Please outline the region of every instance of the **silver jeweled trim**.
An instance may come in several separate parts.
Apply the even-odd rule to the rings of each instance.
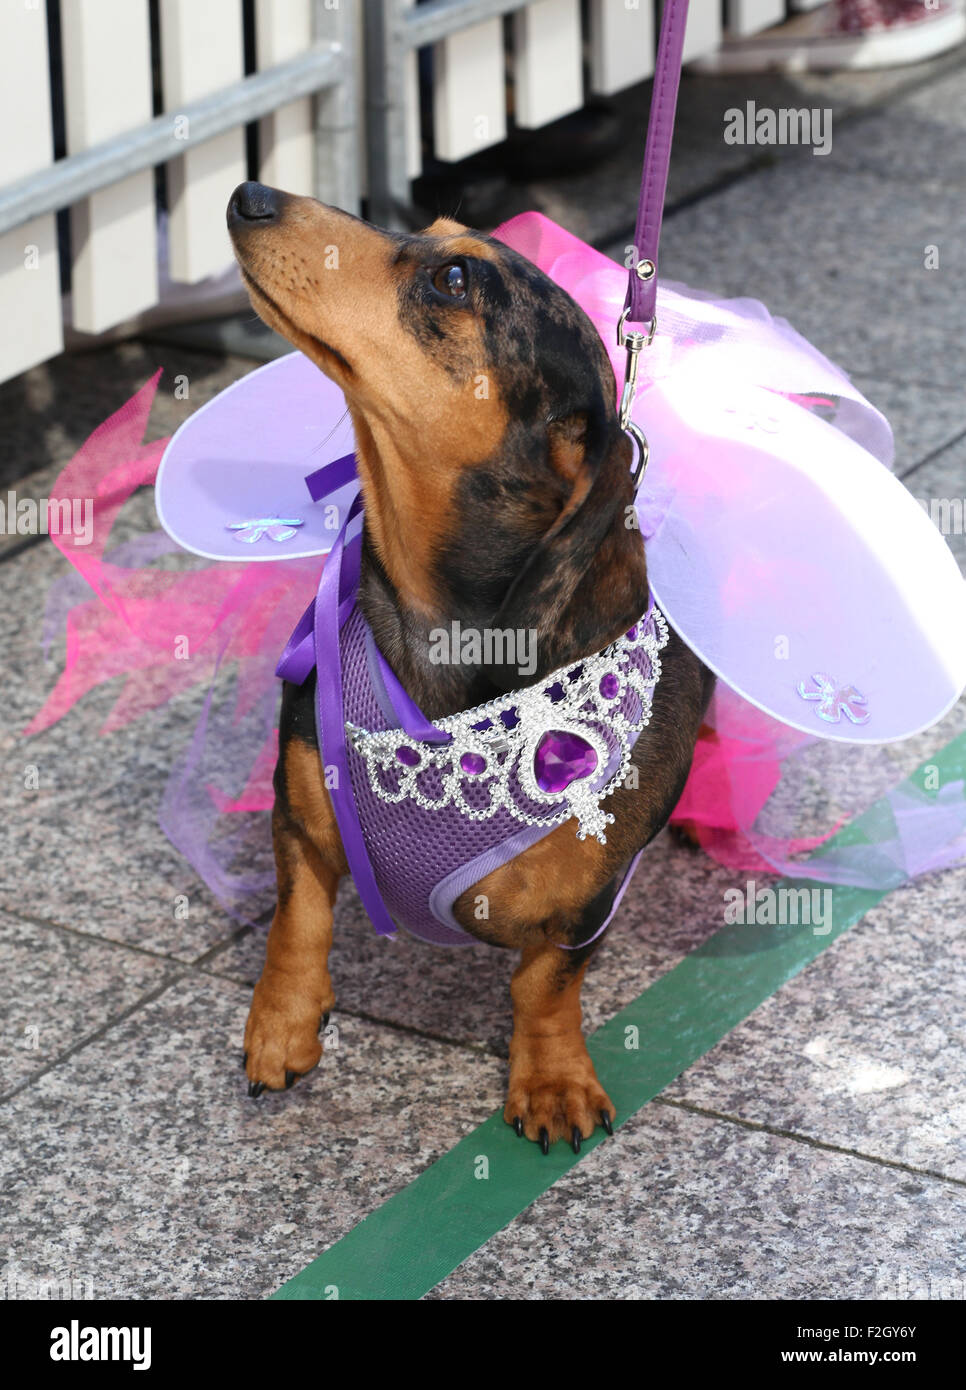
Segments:
[[[601,805],[627,779],[634,737],[649,723],[654,689],[661,675],[660,653],[668,639],[667,623],[655,607],[623,636],[600,652],[552,672],[536,684],[435,722],[435,727],[452,735],[452,741],[444,745],[413,740],[401,729],[370,732],[346,722],[349,745],[363,758],[371,790],[387,804],[410,800],[427,810],[455,807],[468,819],[483,821],[503,810],[525,825],[554,825],[576,816],[579,840],[591,835],[606,844],[605,826],[615,819]],[[535,760],[544,737],[553,734],[584,744],[597,756],[593,768],[578,774],[560,791],[545,790],[538,784]],[[438,770],[439,796],[428,797],[418,780],[432,769]],[[490,796],[482,807],[467,802],[469,787],[486,787]],[[622,711],[628,692],[635,694],[640,707],[636,719]],[[618,765],[602,785],[596,786],[610,761],[619,754]],[[518,804],[520,796],[540,809],[537,814]],[[614,744],[605,739],[600,726],[606,726]],[[508,729],[503,715],[518,721]],[[479,771],[466,770],[477,767],[481,758],[486,765]]]

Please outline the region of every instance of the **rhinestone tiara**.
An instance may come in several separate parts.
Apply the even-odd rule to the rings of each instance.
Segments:
[[[660,652],[667,643],[667,623],[653,605],[624,635],[598,653],[554,671],[534,685],[504,695],[476,707],[435,721],[435,727],[451,736],[446,744],[417,741],[400,729],[369,732],[347,721],[348,745],[363,759],[371,790],[386,803],[412,802],[429,811],[453,807],[470,820],[486,820],[503,810],[525,825],[554,825],[576,816],[578,839],[591,836],[606,844],[605,827],[615,819],[601,805],[626,779],[636,738],[649,722],[654,691],[661,674]]]

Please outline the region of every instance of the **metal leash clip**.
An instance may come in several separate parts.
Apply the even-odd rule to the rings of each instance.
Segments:
[[[632,480],[636,489],[643,477],[649,459],[649,445],[643,432],[631,419],[631,410],[636,392],[638,359],[642,349],[653,342],[657,325],[656,315],[652,317],[646,332],[634,330],[625,332],[625,325],[630,309],[629,304],[621,314],[617,330],[617,345],[626,348],[627,355],[624,381],[619,410],[619,426],[634,441],[638,449],[638,459],[632,474]]]

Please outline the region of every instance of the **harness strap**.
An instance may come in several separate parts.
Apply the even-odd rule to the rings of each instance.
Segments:
[[[326,764],[335,773],[328,788],[347,861],[361,899],[378,935],[395,936],[397,930],[382,899],[365,842],[352,789],[347,756],[340,635],[344,620],[341,603],[347,528],[362,509],[361,496],[357,495],[348,510],[345,521],[325,564],[315,604],[314,627],[317,679],[317,714],[321,748]],[[361,536],[352,543],[356,551],[356,567],[361,546]]]
[[[362,514],[362,498],[357,489],[323,570],[317,594],[300,619],[275,670],[279,677],[301,685],[315,667],[317,674],[317,716],[322,756],[334,775],[328,788],[349,868],[364,906],[378,934],[394,936],[397,931],[380,894],[365,843],[352,790],[347,757],[340,634],[355,605],[361,561],[361,529],[349,537],[350,526]],[[355,453],[347,454],[306,476],[306,484],[312,500],[318,502],[357,477]]]

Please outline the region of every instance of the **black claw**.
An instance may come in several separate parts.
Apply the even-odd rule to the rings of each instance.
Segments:
[[[572,1130],[572,1135],[571,1142],[574,1153],[579,1155],[581,1148],[581,1130],[575,1125]]]
[[[296,1071],[286,1070],[285,1077],[285,1089],[287,1090],[291,1088],[300,1075]]]
[[[248,1053],[247,1050],[243,1055],[243,1070],[246,1066],[247,1068]]]
[[[613,1136],[613,1125],[610,1117],[607,1111],[601,1111],[601,1123],[606,1132],[609,1136]]]
[[[249,1098],[257,1099],[263,1093],[266,1088],[265,1083],[259,1082],[249,1082],[248,1092]]]
[[[518,1115],[511,1122],[517,1137],[522,1137],[524,1128],[522,1120]]]
[[[317,1030],[317,1032],[321,1032],[328,1025],[330,1017],[330,1012],[325,1012],[321,1017]]]
[[[550,1143],[548,1130],[545,1127],[540,1129],[539,1142],[543,1155],[546,1156],[549,1152]]]

